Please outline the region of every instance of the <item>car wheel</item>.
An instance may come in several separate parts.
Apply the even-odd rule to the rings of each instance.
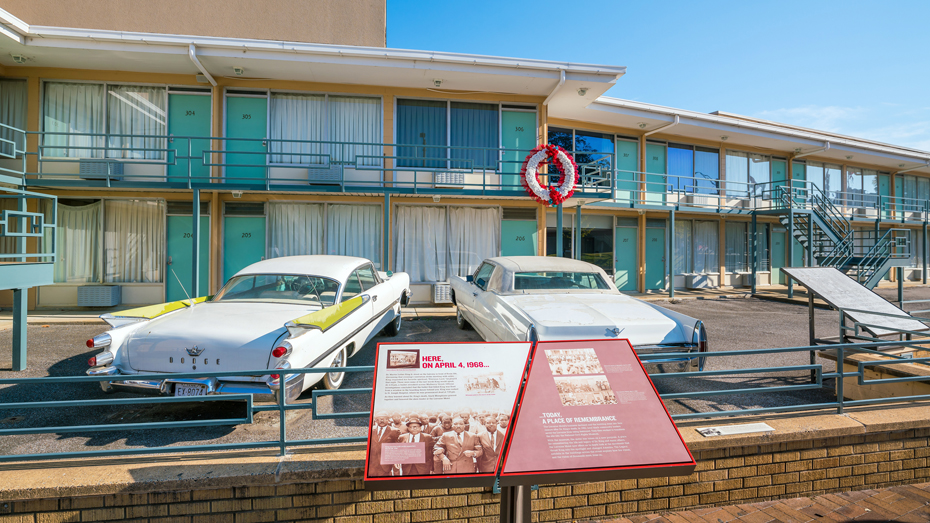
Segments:
[[[460,309],[458,309],[456,313],[456,319],[457,327],[462,330],[468,330],[470,326],[468,322],[464,317]]]
[[[345,372],[331,372],[324,375],[323,383],[325,388],[331,390],[338,389],[344,381]],[[336,358],[331,363],[330,367],[345,367],[347,362],[348,356],[345,348],[338,352]]]
[[[383,332],[384,330],[385,335],[392,337],[396,336],[399,334],[402,322],[401,314],[397,314],[394,320],[384,327]]]

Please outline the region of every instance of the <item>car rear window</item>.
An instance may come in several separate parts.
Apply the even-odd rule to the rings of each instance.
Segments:
[[[514,274],[514,290],[571,290],[575,289],[588,290],[609,290],[610,288],[600,274],[592,272],[519,272]]]

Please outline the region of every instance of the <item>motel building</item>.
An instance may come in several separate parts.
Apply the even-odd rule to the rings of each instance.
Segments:
[[[380,270],[403,271],[411,276],[414,303],[449,303],[449,278],[472,273],[484,258],[503,255],[551,255],[579,258],[601,266],[623,291],[634,293],[784,285],[779,267],[832,264],[871,280],[902,278],[926,283],[930,152],[720,112],[709,114],[603,96],[610,87],[623,85],[626,67],[385,48],[385,2],[350,0],[329,4],[292,0],[132,2],[58,2],[51,0],[3,0],[0,15],[0,180],[10,187],[56,196],[58,200],[30,200],[29,209],[57,227],[28,242],[30,252],[55,252],[54,283],[30,291],[29,308],[112,307],[159,303],[215,293],[238,270],[261,259],[298,254],[337,254],[369,257]],[[559,207],[540,204],[522,187],[521,166],[533,147],[545,144],[559,145],[573,155],[580,176],[573,196]],[[16,209],[16,198],[2,200],[3,209]],[[11,291],[4,291],[0,305],[10,307]],[[560,182],[554,166],[547,166],[553,182]]]

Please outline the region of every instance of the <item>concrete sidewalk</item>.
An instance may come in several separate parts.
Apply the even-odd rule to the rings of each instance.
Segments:
[[[845,522],[849,521],[870,522],[894,521],[920,523],[930,521],[930,482],[921,484],[897,486],[881,489],[857,491],[817,496],[812,498],[798,498],[667,513],[639,515],[613,520],[602,520],[608,523],[717,523],[740,522],[750,523],[789,522]]]

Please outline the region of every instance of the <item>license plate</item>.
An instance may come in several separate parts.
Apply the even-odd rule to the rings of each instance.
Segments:
[[[179,397],[184,396],[201,396],[206,395],[206,386],[198,384],[187,384],[179,383],[175,385],[175,396]]]

